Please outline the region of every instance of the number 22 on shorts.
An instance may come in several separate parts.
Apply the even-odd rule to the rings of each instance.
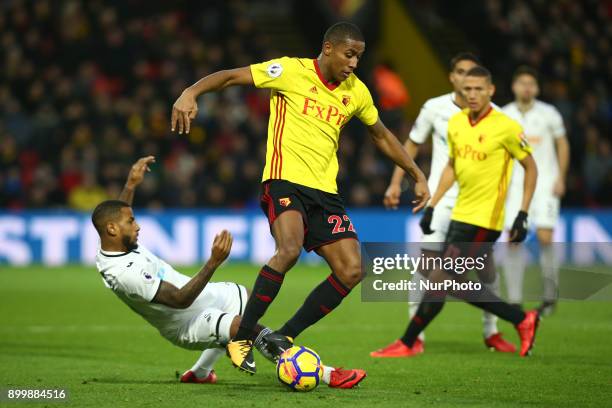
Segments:
[[[355,232],[353,225],[348,216],[345,214],[341,216],[339,215],[330,215],[327,220],[329,224],[334,224],[333,231],[332,229],[332,234],[343,233],[348,230],[346,228],[342,226],[344,220],[349,223],[348,228],[349,232]]]

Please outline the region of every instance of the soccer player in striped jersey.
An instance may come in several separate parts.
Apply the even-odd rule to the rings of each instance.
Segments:
[[[529,217],[533,224],[540,247],[539,259],[543,277],[544,294],[540,312],[545,315],[550,314],[554,309],[558,295],[559,277],[559,266],[554,252],[553,239],[553,232],[559,218],[560,200],[565,191],[565,178],[569,164],[569,145],[563,120],[558,110],[553,106],[537,99],[539,91],[537,72],[530,67],[522,66],[517,69],[513,76],[512,90],[515,96],[515,101],[503,107],[503,111],[522,125],[527,139],[533,150],[533,154],[538,166],[538,180],[535,193],[529,211]],[[525,254],[520,246],[510,245],[504,264],[504,269],[509,302],[518,304],[522,302],[522,290],[525,267]],[[507,208],[513,212],[520,206],[522,194],[521,187],[524,176],[521,166],[515,166],[508,194]],[[511,228],[512,220],[506,216],[506,228]]]
[[[446,236],[445,257],[469,256],[473,259],[483,257],[483,273],[495,274],[492,246],[503,229],[505,200],[514,157],[525,170],[522,201],[511,230],[511,241],[520,242],[525,239],[527,211],[534,191],[537,177],[537,167],[531,155],[531,149],[523,137],[522,128],[517,122],[491,106],[491,98],[495,90],[489,71],[483,67],[477,66],[468,71],[461,87],[468,107],[452,116],[448,123],[449,161],[443,170],[435,193],[420,222],[424,234],[432,234],[432,217],[443,197],[456,181],[458,185],[458,196],[451,215],[451,222]],[[473,293],[453,291],[452,295],[514,324],[520,338],[520,356],[528,355],[533,345],[539,320],[537,311],[524,312],[519,308],[505,302],[485,287]],[[415,344],[419,335],[442,309],[447,294],[445,290],[429,290],[425,294],[401,341],[410,352],[402,356],[418,355]],[[462,281],[466,276],[459,272],[436,269],[430,272],[428,281],[436,283],[451,279]]]
[[[354,72],[365,49],[364,37],[358,27],[350,23],[340,22],[330,27],[324,35],[321,53],[317,58],[280,58],[246,67],[213,73],[186,89],[172,107],[171,129],[189,133],[190,122],[197,114],[196,98],[201,94],[236,85],[248,85],[270,89],[270,109],[266,161],[262,179],[261,206],[269,221],[271,231],[276,243],[276,252],[259,273],[237,334],[226,348],[232,363],[243,371],[255,373],[256,369],[252,351],[252,330],[277,295],[287,271],[297,262],[302,247],[308,251],[314,251],[326,260],[332,273],[309,294],[301,308],[277,331],[277,344],[287,347],[297,335],[336,308],[361,280],[361,256],[356,232],[335,186],[338,170],[337,151],[341,129],[354,115],[365,125],[375,145],[415,180],[415,212],[423,208],[429,197],[426,178],[396,138],[381,121],[368,89]]]
[[[461,86],[467,72],[480,63],[477,57],[470,53],[462,52],[453,57],[450,63],[449,79],[453,87],[453,92],[429,99],[422,107],[406,141],[404,146],[413,159],[418,153],[420,145],[426,142],[430,136],[432,140],[432,154],[430,175],[428,180],[430,192],[436,190],[442,172],[448,161],[448,150],[447,131],[449,118],[466,107],[466,102],[461,92]],[[451,219],[451,211],[455,204],[459,188],[455,182],[437,206],[432,222],[433,234],[424,234],[420,243],[424,256],[435,256],[441,253]],[[503,338],[497,327],[497,317],[491,313],[483,312],[483,331],[484,343],[488,348],[502,352],[516,352],[515,346]],[[385,347],[369,353],[373,357],[395,357],[410,356],[415,351],[424,353],[424,331],[417,340],[412,350],[408,349],[401,341],[397,340]],[[399,203],[402,190],[401,184],[405,173],[401,168],[396,167],[384,198],[384,205],[388,208],[396,209]],[[409,318],[414,316],[424,292],[419,283],[426,280],[427,271],[418,269],[413,276],[414,289],[410,291]],[[496,273],[490,282],[484,283],[492,292],[499,295],[499,277]]]

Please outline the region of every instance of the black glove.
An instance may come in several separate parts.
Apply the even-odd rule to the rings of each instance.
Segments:
[[[431,234],[435,231],[431,229],[431,225],[433,214],[434,208],[429,206],[425,207],[423,215],[419,223],[421,229],[423,233],[427,235]]]
[[[514,242],[516,243],[524,241],[526,237],[527,233],[527,227],[528,225],[527,220],[528,214],[524,211],[519,211],[519,212],[515,219],[512,227],[510,231],[510,242]]]

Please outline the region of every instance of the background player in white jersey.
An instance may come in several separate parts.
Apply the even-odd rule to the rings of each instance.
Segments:
[[[561,115],[554,106],[536,99],[539,93],[537,72],[529,67],[523,66],[517,69],[513,76],[512,90],[516,100],[502,108],[504,112],[522,125],[529,144],[533,147],[533,156],[538,166],[538,181],[529,211],[529,218],[535,228],[540,247],[540,255],[539,260],[543,276],[543,302],[539,309],[540,313],[544,315],[551,313],[555,306],[557,297],[559,266],[554,252],[553,241],[553,233],[559,217],[560,201],[565,192],[565,179],[569,163],[569,144],[566,137],[566,132]],[[504,263],[508,300],[512,303],[521,303],[524,271],[526,266],[523,250],[519,245],[510,245]],[[521,166],[515,165],[506,203],[507,215],[516,213],[521,201],[524,172]],[[511,229],[513,220],[506,218],[506,228]]]
[[[412,159],[417,156],[420,146],[426,142],[428,138],[432,137],[432,156],[428,186],[431,192],[436,190],[443,170],[448,162],[447,126],[449,118],[467,106],[460,90],[465,74],[472,68],[480,64],[479,59],[473,54],[464,52],[458,54],[451,60],[449,78],[454,92],[430,99],[423,105],[404,145]],[[450,224],[451,212],[458,194],[458,187],[456,182],[436,207],[431,224],[432,233],[422,237],[421,246],[425,255],[434,255],[441,251]],[[486,347],[502,352],[516,352],[515,345],[504,340],[497,328],[497,317],[486,311],[483,316],[483,334]],[[369,353],[374,357],[401,357],[424,351],[424,336],[422,332],[411,351],[399,340],[382,349]],[[396,209],[399,204],[402,191],[402,183],[405,172],[396,166],[391,181],[384,198],[384,205],[388,208]],[[409,318],[413,317],[423,296],[419,281],[426,280],[425,271],[416,271],[412,280],[415,284],[415,290],[410,290]],[[486,284],[489,290],[499,296],[499,279],[497,275],[494,281]]]
[[[149,165],[155,161],[153,155],[140,159],[133,165],[124,188],[118,200],[107,200],[97,206],[92,215],[92,221],[100,237],[101,243],[96,259],[96,265],[105,283],[121,300],[158,330],[162,336],[177,346],[187,349],[204,351],[193,367],[182,375],[181,382],[204,383],[215,383],[217,378],[212,367],[220,356],[225,353],[224,346],[237,332],[248,296],[247,288],[232,282],[209,282],[215,271],[228,256],[232,245],[232,235],[225,230],[216,236],[213,242],[211,256],[199,272],[191,278],[178,272],[171,266],[137,243],[140,228],[135,220],[131,206],[135,189],[142,181]],[[323,366],[323,381],[333,388],[351,388],[365,377],[363,370],[346,370]],[[267,350],[264,336],[272,331],[257,324],[254,329],[255,347],[271,361],[276,357]]]

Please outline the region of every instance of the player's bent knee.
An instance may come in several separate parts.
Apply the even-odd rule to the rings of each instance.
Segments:
[[[342,267],[334,270],[334,272],[341,282],[351,289],[359,284],[362,279],[361,267],[360,263],[351,262],[346,264]]]
[[[293,266],[297,261],[300,255],[301,251],[301,246],[297,244],[285,244],[279,247],[274,257],[282,264],[287,268]]]

